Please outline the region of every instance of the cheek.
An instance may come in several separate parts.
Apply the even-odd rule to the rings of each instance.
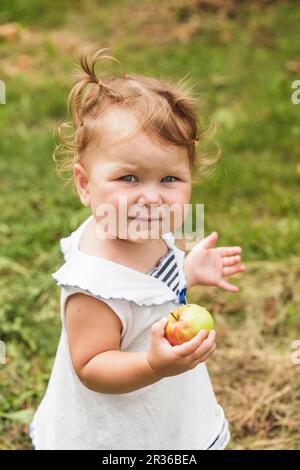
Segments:
[[[129,190],[116,184],[108,184],[103,186],[101,191],[99,191],[99,196],[98,201],[103,203],[108,204],[116,215],[118,221],[120,212],[126,217],[129,209],[135,202],[135,197],[132,191]]]
[[[179,204],[185,204],[189,203],[191,195],[191,185],[185,184],[187,185],[181,185],[174,189],[168,198],[172,201],[169,201],[173,203],[175,202]]]
[[[90,194],[91,202],[93,209],[93,213],[102,213],[103,210],[107,210],[107,206],[108,206],[115,210],[117,209],[117,195],[115,191],[107,184],[103,181],[99,181],[90,185]],[[101,208],[102,205],[102,210]]]
[[[123,207],[126,212],[128,212],[128,210],[135,200],[133,196],[130,192],[123,189],[120,191],[114,189],[114,191],[109,194],[108,197],[110,201],[111,205],[112,204],[118,213]]]
[[[190,203],[191,195],[192,187],[191,189],[191,184],[186,184],[181,193],[182,203],[184,204],[188,204]]]

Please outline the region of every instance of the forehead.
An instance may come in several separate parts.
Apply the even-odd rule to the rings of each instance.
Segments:
[[[174,145],[146,132],[142,130],[136,131],[139,124],[137,117],[128,111],[117,108],[112,111],[107,112],[101,120],[101,140],[99,145],[95,147],[92,154],[99,161],[105,162],[111,166],[119,166],[136,167],[140,168],[143,167],[152,169],[156,166],[169,168],[180,167],[185,167],[189,165],[187,149],[185,147]]]

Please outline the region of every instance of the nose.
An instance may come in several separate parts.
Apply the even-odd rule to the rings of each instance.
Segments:
[[[154,185],[148,185],[143,187],[142,191],[138,199],[138,204],[140,204],[146,206],[151,207],[151,205],[161,205],[162,203],[162,199],[158,188]]]

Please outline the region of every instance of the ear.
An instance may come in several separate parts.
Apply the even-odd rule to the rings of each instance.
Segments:
[[[90,203],[89,182],[87,171],[85,169],[80,163],[75,163],[73,166],[73,173],[75,185],[81,201],[84,206],[89,207],[90,207]]]

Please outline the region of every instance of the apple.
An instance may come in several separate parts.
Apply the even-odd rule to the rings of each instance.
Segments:
[[[214,321],[210,313],[205,308],[195,304],[187,304],[179,307],[174,311],[170,312],[167,317],[167,321],[165,329],[165,336],[166,338],[172,346],[178,345],[190,340],[192,338],[202,330],[211,331],[214,327]]]

